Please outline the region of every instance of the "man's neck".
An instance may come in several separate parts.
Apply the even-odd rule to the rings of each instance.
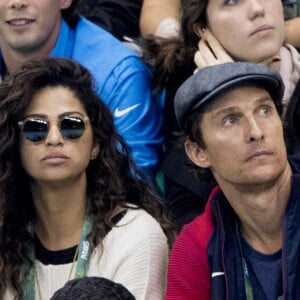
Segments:
[[[248,192],[232,188],[222,188],[225,195],[240,220],[240,230],[247,242],[255,249],[263,253],[273,253],[282,247],[282,233],[285,210],[289,199],[291,184],[291,171],[289,166],[274,184],[259,190],[258,188],[249,189]]]

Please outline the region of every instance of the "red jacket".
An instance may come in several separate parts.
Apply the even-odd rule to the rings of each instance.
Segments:
[[[215,187],[206,206],[205,212],[191,223],[184,227],[176,240],[170,255],[167,282],[166,300],[218,300],[222,299],[233,300],[242,300],[246,299],[243,264],[236,229],[237,217],[221,190]],[[293,174],[291,191],[284,218],[282,257],[282,282],[283,300],[289,300],[300,299],[300,174]],[[263,299],[261,290],[255,290],[255,295],[259,295],[259,299]],[[293,171],[299,173],[299,161],[295,168],[291,163]]]
[[[211,298],[211,270],[206,255],[206,250],[209,240],[214,229],[214,224],[212,216],[211,206],[207,205],[204,213],[189,224],[184,226],[173,246],[169,261],[168,271],[166,300],[203,300]],[[220,189],[218,186],[212,192],[210,196],[209,202]]]

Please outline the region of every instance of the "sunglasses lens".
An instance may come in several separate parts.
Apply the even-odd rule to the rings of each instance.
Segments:
[[[85,129],[85,125],[83,120],[79,118],[75,117],[64,117],[61,122],[60,127],[61,134],[67,139],[76,139],[80,138],[83,134]]]
[[[23,127],[23,134],[25,138],[33,142],[35,142],[42,141],[45,137],[47,134],[48,130],[48,126],[47,122],[43,120],[33,119],[32,120],[28,120],[24,122]]]

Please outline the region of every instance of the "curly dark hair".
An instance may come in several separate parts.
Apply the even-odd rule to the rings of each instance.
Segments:
[[[127,146],[122,138],[116,131],[111,113],[97,95],[95,81],[87,69],[73,61],[65,59],[44,57],[27,62],[19,71],[7,77],[0,87],[0,298],[2,299],[7,287],[11,286],[16,291],[17,299],[22,298],[22,291],[20,281],[20,269],[24,262],[34,263],[29,259],[28,251],[33,242],[32,238],[26,228],[27,224],[35,219],[35,211],[30,190],[28,177],[21,165],[19,150],[20,135],[17,123],[22,118],[35,93],[48,86],[63,86],[73,91],[84,107],[90,120],[95,140],[101,144],[101,151],[95,160],[91,160],[87,170],[87,195],[91,203],[91,209],[90,216],[92,224],[92,231],[89,236],[89,240],[93,248],[101,242],[108,230],[114,226],[114,219],[118,208],[126,209],[132,205],[145,210],[149,213],[159,222],[167,237],[170,245],[173,241],[174,235],[173,227],[159,198],[132,161]]]
[[[179,37],[162,38],[151,35],[144,38],[142,42],[143,54],[143,60],[153,67],[154,73],[157,85],[161,87],[165,84],[170,74],[179,73],[192,73],[196,66],[194,62],[194,55],[198,48],[199,36],[196,31],[197,26],[201,27],[205,26],[207,21],[206,12],[206,8],[209,0],[181,0],[180,25]]]

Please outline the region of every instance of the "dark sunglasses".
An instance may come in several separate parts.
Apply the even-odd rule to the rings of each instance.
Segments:
[[[35,117],[29,117],[24,120],[18,122],[18,125],[22,131],[23,137],[32,142],[38,142],[42,141],[47,137],[49,130],[50,125],[48,121],[44,119]],[[58,124],[60,132],[64,139],[69,140],[75,140],[80,138],[83,134],[86,127],[86,122],[90,119],[87,117],[82,118],[70,116],[65,116],[59,120]]]

